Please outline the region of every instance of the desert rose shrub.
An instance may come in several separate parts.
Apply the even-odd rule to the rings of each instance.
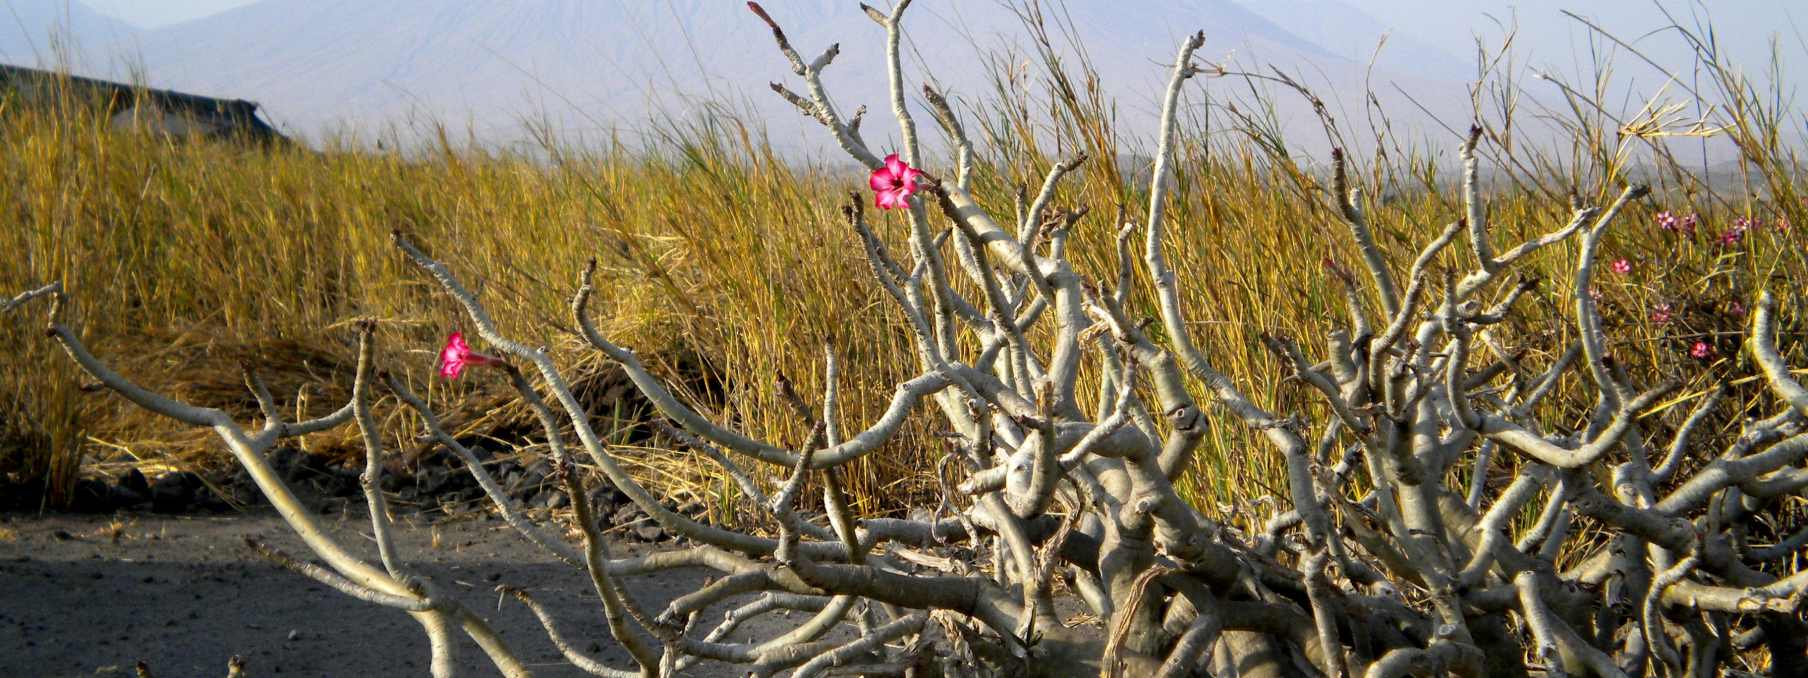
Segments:
[[[1599,287],[1641,271],[1636,261],[1602,254],[1608,234],[1627,227],[1695,235],[1697,218],[1667,212],[1635,219],[1647,187],[1627,184],[1602,205],[1577,204],[1559,223],[1501,225],[1490,212],[1480,172],[1484,128],[1473,128],[1461,147],[1460,215],[1402,259],[1377,243],[1369,202],[1336,158],[1326,197],[1361,261],[1290,271],[1346,299],[1336,327],[1309,347],[1279,332],[1261,339],[1312,405],[1279,409],[1261,402],[1219,368],[1188,317],[1188,283],[1169,263],[1176,114],[1204,36],[1180,44],[1164,94],[1145,208],[1116,208],[1112,276],[1083,275],[1073,264],[1072,235],[1094,210],[1057,204],[1084,155],[1057,162],[1008,222],[975,197],[974,149],[959,115],[933,87],[922,91],[957,160],[944,171],[931,170],[922,154],[898,52],[908,0],[879,12],[900,148],[882,154],[832,102],[821,78],[839,48],[806,60],[759,4],[748,5],[768,26],[804,91],[774,85],[869,171],[867,185],[842,199],[847,236],[908,331],[916,360],[877,416],[852,425],[840,410],[842,345],[821,347],[821,395],[815,402],[781,381],[784,406],[808,434],[800,441],[765,440],[707,416],[593,323],[610,309],[589,265],[575,284],[568,328],[618,367],[666,421],[664,436],[712,461],[763,513],[748,525],[711,525],[673,511],[624,467],[544,340],[505,332],[442,252],[458,242],[423,242],[398,229],[394,249],[464,313],[438,354],[441,378],[505,380],[541,425],[579,540],[527,517],[427,402],[377,364],[376,321],[357,322],[358,357],[347,403],[327,416],[290,422],[259,379],[248,379],[263,420],[257,426],[144,389],[107,365],[64,320],[64,288],[50,283],[12,298],[7,311],[46,299],[50,335],[85,373],[141,408],[215,433],[324,566],[256,545],[266,556],[343,593],[410,614],[430,637],[435,675],[454,674],[463,633],[507,676],[529,671],[482,617],[412,569],[396,548],[380,479],[388,453],[371,407],[382,390],[414,412],[428,436],[463,461],[520,537],[585,573],[631,666],[609,666],[578,649],[526,589],[501,588],[533,611],[571,664],[593,675],[682,675],[699,661],[733,663],[756,675],[1598,675],[1710,675],[1757,654],[1779,675],[1808,671],[1800,604],[1808,578],[1792,564],[1808,530],[1765,542],[1779,505],[1808,485],[1808,395],[1776,345],[1783,311],[1768,291],[1741,303],[1742,346],[1683,336],[1677,353],[1704,362],[1730,351],[1747,357],[1768,395],[1732,403],[1733,385],[1687,394],[1672,379],[1643,383],[1613,354]],[[375,559],[334,540],[270,467],[263,454],[284,439],[351,425],[360,433]],[[1258,530],[1217,521],[1176,487],[1215,425],[1246,429],[1257,443],[1239,454],[1283,459],[1283,506]],[[859,513],[846,496],[846,469],[885,447],[918,412],[936,416],[941,430],[935,504],[902,519]],[[689,546],[645,555],[612,557],[581,471],[592,469]],[[1542,290],[1527,261],[1566,252],[1572,281],[1558,293],[1568,338],[1546,359],[1528,356],[1522,322]],[[697,566],[722,575],[659,610],[645,608],[625,585],[637,574]],[[785,634],[743,642],[726,640],[749,617],[786,610],[805,612]],[[1656,327],[1683,322],[1679,298],[1636,310]],[[872,227],[869,209],[900,213],[909,227],[901,242]],[[1563,387],[1588,393],[1581,415],[1543,406]],[[1749,218],[1712,237],[1729,248],[1764,226]],[[1709,429],[1733,408],[1741,416],[1731,437]],[[1152,299],[1153,318],[1136,317],[1138,299]],[[1091,618],[1063,618],[1063,605],[1082,607]]]

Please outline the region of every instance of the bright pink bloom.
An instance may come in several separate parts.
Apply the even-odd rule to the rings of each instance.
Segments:
[[[1632,264],[1626,258],[1621,258],[1611,262],[1611,269],[1618,274],[1628,274],[1632,269]]]
[[[869,177],[869,185],[875,192],[875,207],[882,209],[903,208],[908,207],[908,198],[917,191],[918,180],[922,173],[899,159],[895,153],[885,157],[883,166],[872,171]]]
[[[1652,321],[1656,324],[1660,325],[1667,324],[1671,319],[1673,310],[1671,304],[1664,302],[1660,302],[1654,306],[1650,316]]]
[[[1763,223],[1762,218],[1750,218],[1741,216],[1734,219],[1731,228],[1720,235],[1717,241],[1724,246],[1734,246],[1739,244],[1748,231],[1762,227]]]
[[[1696,341],[1692,346],[1689,353],[1691,357],[1702,360],[1708,359],[1714,355],[1714,350],[1712,346],[1704,341]]]
[[[1664,211],[1655,215],[1655,221],[1660,230],[1685,234],[1692,234],[1696,229],[1698,222],[1698,217],[1693,214],[1680,217],[1669,211]]]
[[[460,332],[454,331],[448,336],[447,341],[440,354],[440,360],[438,371],[441,376],[450,379],[457,379],[467,366],[482,365],[498,362],[498,358],[474,351],[468,345]]]

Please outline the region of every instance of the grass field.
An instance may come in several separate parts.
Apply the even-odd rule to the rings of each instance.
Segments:
[[[843,428],[858,428],[878,415],[896,382],[915,375],[909,331],[874,283],[839,207],[863,176],[784,159],[753,129],[730,119],[673,124],[657,146],[567,149],[551,138],[531,156],[430,145],[399,151],[363,147],[250,149],[110,129],[77,104],[55,111],[8,106],[0,120],[0,289],[7,294],[60,279],[73,296],[72,317],[101,354],[142,385],[254,417],[241,369],[256,370],[286,408],[320,414],[345,401],[354,354],[348,320],[380,318],[384,367],[406,375],[467,436],[499,449],[530,446],[526,413],[506,396],[507,385],[480,372],[450,383],[432,376],[436,348],[463,318],[389,243],[400,228],[475,284],[508,333],[554,347],[630,461],[659,485],[722,500],[732,485],[647,434],[642,412],[606,361],[577,345],[565,307],[588,258],[599,259],[603,293],[594,305],[601,330],[644,356],[717,420],[793,446],[807,434],[782,405],[773,384],[783,374],[819,398],[824,342],[843,355]],[[1683,398],[1647,415],[1652,426],[1673,424],[1707,385],[1752,373],[1740,352],[1740,305],[1768,286],[1796,309],[1808,270],[1801,232],[1777,226],[1808,221],[1793,185],[1798,169],[1779,128],[1795,111],[1727,105],[1714,142],[1738,144],[1745,173],[1726,190],[1705,191],[1684,167],[1652,153],[1678,125],[1673,115],[1651,114],[1653,130],[1577,115],[1577,144],[1545,152],[1492,149],[1491,216],[1498,242],[1516,242],[1560,226],[1570,213],[1566,193],[1599,205],[1632,173],[1650,178],[1656,190],[1609,235],[1605,255],[1629,266],[1601,283],[1616,360],[1642,379],[1671,373],[1684,379]],[[1262,332],[1293,334],[1309,345],[1344,318],[1344,295],[1328,264],[1358,269],[1358,255],[1327,197],[1327,159],[1294,157],[1260,118],[1224,116],[1209,137],[1202,119],[1182,130],[1168,246],[1198,338],[1218,368],[1283,413],[1311,402],[1258,340]],[[41,334],[41,306],[0,320],[5,369],[0,375],[0,469],[14,482],[49,488],[54,503],[79,471],[129,459],[153,467],[205,468],[228,462],[206,431],[184,429],[101,393],[86,393],[74,369]],[[1035,187],[1055,160],[1053,138],[1075,139],[1090,158],[1059,205],[1091,207],[1068,246],[1083,273],[1108,280],[1115,273],[1112,216],[1121,203],[1138,220],[1147,184],[1127,132],[1111,127],[1108,100],[1055,87],[1047,100],[1000,100],[973,113],[989,140],[977,161],[976,182],[994,213],[1010,217],[1015,186]],[[1457,144],[1454,136],[1431,148],[1378,139],[1391,153],[1352,158],[1354,182],[1366,189],[1380,244],[1402,269],[1421,244],[1461,214],[1452,171],[1426,159]],[[1284,491],[1281,458],[1223,416],[1184,481],[1199,506],[1219,514]],[[926,415],[892,445],[852,470],[849,489],[866,510],[897,510],[934,484],[929,471],[943,452]],[[1573,244],[1542,250],[1530,268],[1544,279],[1527,318],[1495,335],[1536,367],[1568,340],[1561,300],[1570,290]],[[1571,383],[1547,405],[1555,421],[1580,421],[1586,408]],[[306,440],[312,452],[358,456],[351,429]],[[1785,356],[1805,365],[1798,313],[1786,313]],[[1694,232],[1661,229],[1657,213],[1700,215]],[[415,450],[412,426],[390,426],[397,450]],[[1044,74],[1084,82],[1085,72],[1043,62]],[[883,232],[900,248],[904,223],[888,215]],[[393,424],[409,417],[389,399],[377,408]],[[1740,218],[1762,222],[1724,243]],[[1699,340],[1711,355],[1689,355]]]

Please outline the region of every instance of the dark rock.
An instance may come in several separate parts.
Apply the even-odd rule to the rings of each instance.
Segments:
[[[118,476],[116,483],[119,487],[131,490],[148,497],[150,491],[150,487],[147,477],[138,469],[134,468]]]
[[[293,481],[300,466],[304,454],[296,448],[289,446],[280,446],[271,451],[268,456],[268,462],[276,472],[280,476],[286,481]]]
[[[557,509],[564,508],[568,502],[567,496],[562,492],[550,488],[540,492],[534,501],[534,505],[541,508],[552,509]]]
[[[91,513],[98,513],[110,511],[114,506],[110,499],[110,487],[104,481],[96,479],[82,479],[77,481],[70,498],[69,509],[76,512]]]
[[[257,492],[257,487],[248,470],[242,466],[234,466],[232,473],[223,481],[226,488],[231,490]]]
[[[416,475],[415,480],[416,486],[423,495],[434,495],[447,490],[452,475],[449,470],[441,468],[428,468]]]
[[[594,511],[600,514],[613,509],[628,502],[627,496],[614,486],[605,482],[592,490],[590,494],[590,501]]]
[[[187,510],[193,502],[197,488],[202,486],[199,477],[189,472],[177,472],[162,475],[151,486],[151,498],[153,511],[160,513],[179,513]]]
[[[339,469],[333,473],[331,477],[323,480],[321,484],[323,493],[336,497],[346,497],[362,492],[362,480],[360,472],[347,469]],[[390,477],[386,474],[384,478]]]
[[[656,542],[661,541],[668,536],[662,527],[650,521],[637,525],[633,530],[633,534],[642,540],[648,542]]]
[[[637,505],[630,503],[621,506],[616,509],[607,522],[613,525],[625,525],[647,516]]]
[[[481,488],[475,487],[467,487],[441,495],[448,501],[455,502],[471,502],[480,500],[484,498],[484,494]]]
[[[215,512],[228,512],[233,510],[233,506],[209,487],[204,486],[197,489],[194,496],[194,503],[199,509]]]
[[[123,483],[111,487],[108,498],[111,505],[117,508],[134,508],[151,500],[148,486],[142,490],[135,489]]]
[[[384,492],[392,493],[400,491],[410,480],[397,473],[385,473],[381,478],[379,485]]]

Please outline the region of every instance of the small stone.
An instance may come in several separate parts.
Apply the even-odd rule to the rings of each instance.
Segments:
[[[452,474],[447,470],[443,469],[429,468],[416,475],[415,479],[416,485],[421,493],[425,495],[434,495],[446,490]]]
[[[393,493],[402,489],[407,484],[402,475],[398,473],[386,473],[382,475],[379,485],[384,492]]]
[[[148,496],[150,490],[150,486],[147,478],[139,469],[133,468],[117,477],[116,483],[119,487],[133,490]]]
[[[108,501],[116,508],[130,508],[138,506],[149,501],[150,497],[148,488],[144,490],[139,490],[122,483],[109,488]]]
[[[82,479],[77,482],[70,497],[69,509],[76,512],[89,513],[97,513],[109,511],[114,507],[110,500],[112,488],[103,481],[95,479]]]
[[[563,493],[553,489],[548,488],[537,493],[530,502],[530,505],[538,508],[551,509],[563,508],[567,502],[567,498]]]
[[[655,542],[663,540],[666,536],[665,531],[659,525],[649,522],[634,527],[633,531],[637,537],[647,542]]]
[[[269,462],[275,471],[287,481],[293,481],[300,464],[302,454],[298,449],[288,446],[282,446],[272,451],[269,456]]]
[[[213,512],[227,512],[232,510],[232,505],[210,488],[204,486],[196,490],[195,505],[202,509]]]
[[[302,637],[302,633],[297,629],[291,629],[287,635],[287,640],[292,641],[299,641]]]
[[[628,501],[627,497],[611,484],[605,484],[592,490],[590,500],[594,509],[599,512],[611,509]]]
[[[189,472],[177,472],[162,475],[151,485],[151,498],[153,511],[160,513],[179,513],[187,510],[194,499],[196,490],[201,484],[198,476]]]

